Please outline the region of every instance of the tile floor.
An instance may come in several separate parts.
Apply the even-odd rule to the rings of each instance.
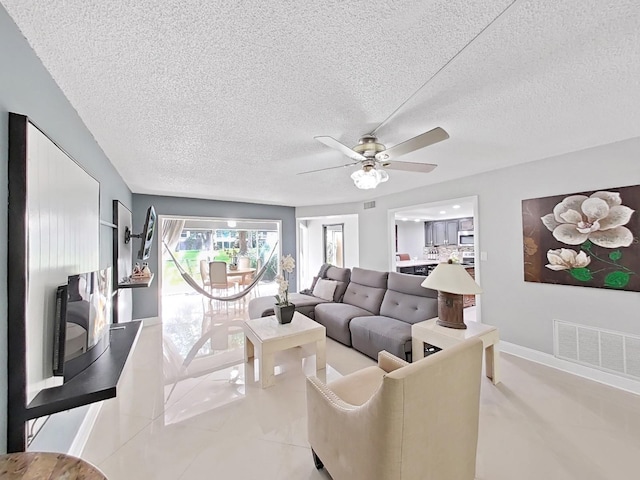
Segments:
[[[145,327],[126,371],[117,398],[105,402],[82,456],[102,469],[110,480],[167,479],[328,479],[329,475],[314,468],[306,436],[305,376],[316,372],[313,351],[298,347],[276,357],[276,385],[264,391],[258,387],[255,368],[244,365],[240,321],[246,315],[245,310],[211,311],[195,296],[181,296],[163,302],[163,325]],[[495,386],[484,376],[482,382],[477,473],[478,480],[570,480],[628,480],[640,478],[640,397],[511,356],[502,354],[502,383]],[[375,363],[371,359],[328,339],[326,377],[330,380]],[[207,341],[193,348],[205,329]]]

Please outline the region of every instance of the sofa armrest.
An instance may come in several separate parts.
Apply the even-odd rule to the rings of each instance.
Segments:
[[[384,350],[383,350],[378,353],[378,367],[388,373],[393,371],[404,366],[409,365],[409,363],[395,356]]]

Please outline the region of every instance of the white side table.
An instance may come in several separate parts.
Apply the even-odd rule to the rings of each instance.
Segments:
[[[496,327],[471,321],[466,322],[467,329],[455,329],[436,325],[437,317],[426,321],[417,323],[412,325],[412,360],[416,361],[424,357],[424,342],[444,349],[455,345],[464,340],[475,337],[479,338],[483,343],[485,351],[485,364],[486,376],[492,379],[493,384],[500,383],[499,355],[499,333]]]
[[[260,363],[259,373],[261,388],[269,387],[275,383],[274,365],[274,354],[279,351],[315,342],[316,348],[316,370],[319,371],[326,368],[326,330],[324,326],[296,311],[290,324],[280,324],[275,316],[264,317],[246,320],[243,326],[245,340],[244,349],[246,362],[250,361],[254,356],[259,359]]]

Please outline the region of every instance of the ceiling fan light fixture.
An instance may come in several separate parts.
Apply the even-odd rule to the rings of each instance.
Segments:
[[[389,176],[386,171],[371,167],[369,168],[359,169],[351,174],[351,178],[354,182],[355,186],[360,189],[372,189],[377,187],[377,185],[388,180]]]

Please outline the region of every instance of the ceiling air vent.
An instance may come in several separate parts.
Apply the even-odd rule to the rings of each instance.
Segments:
[[[368,209],[375,208],[376,204],[375,205],[375,201],[370,201],[368,202],[364,202],[364,209]]]

